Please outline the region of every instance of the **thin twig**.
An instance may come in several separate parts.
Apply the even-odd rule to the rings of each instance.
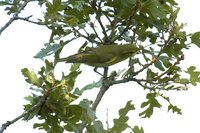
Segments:
[[[139,75],[138,74],[146,69],[154,63],[153,60],[152,62],[143,66],[144,67],[139,70],[133,73],[133,76]]]
[[[106,119],[107,131],[109,128],[109,114],[108,109],[107,107],[106,114]]]
[[[109,82],[110,86],[112,85],[124,83],[131,81],[142,82],[148,82],[153,84],[155,84],[151,82],[153,81],[143,79],[129,78],[124,78],[126,79],[117,80]]]
[[[118,20],[116,11],[114,8],[114,18],[112,22],[109,17],[106,15],[105,15],[109,21],[110,22],[111,30],[109,37],[109,40],[112,40],[113,36],[115,36],[116,30],[118,26],[117,25],[117,24],[119,20]],[[114,43],[113,41],[112,43]]]
[[[16,20],[21,20],[29,22],[35,24],[40,25],[44,26],[42,25],[47,25],[45,24],[40,22],[36,22],[29,19],[33,16],[31,15],[29,16],[24,18],[20,17],[16,17]]]
[[[90,24],[90,26],[93,30],[97,38],[98,38],[101,43],[103,43],[101,38],[99,36],[95,28],[94,24]]]
[[[157,58],[158,59],[165,49],[172,37],[171,33],[167,40],[164,41],[165,43],[163,47],[161,48],[159,52],[155,58]],[[139,75],[138,74],[146,69],[150,66],[156,62],[154,61],[152,61],[148,64],[144,65],[144,67],[137,71],[133,73],[133,76]]]
[[[118,39],[125,33],[134,26],[127,26],[121,33],[112,40],[112,42],[114,42]]]
[[[179,65],[179,63],[181,59],[182,58],[177,58],[176,62],[174,62],[174,64],[169,67],[166,71],[162,73],[154,79],[157,80],[159,79],[166,74],[168,74],[171,70],[171,68],[172,70],[174,66],[175,67],[178,63]]]
[[[99,44],[101,43],[97,41],[92,39],[88,36],[86,36],[79,32],[79,30],[75,29],[77,28],[72,27],[73,31],[78,34],[78,36],[82,37],[89,41],[90,42],[94,42],[98,44]]]
[[[118,39],[125,33],[134,26],[132,24],[133,19],[137,13],[137,10],[140,8],[138,2],[137,2],[135,7],[133,8],[131,13],[130,14],[129,18],[127,20],[127,25],[125,29],[117,36],[114,38],[113,38],[112,42],[114,42]]]
[[[15,20],[16,20],[20,12],[26,7],[27,3],[31,1],[32,0],[25,0],[24,2],[15,13],[14,13],[12,18],[10,18],[10,19],[0,30],[0,36],[4,30]]]
[[[109,40],[107,40],[108,38],[108,36],[105,28],[101,20],[101,17],[97,15],[96,17],[98,22],[99,22],[100,25],[103,33],[105,37],[105,42]],[[102,2],[101,0],[100,3],[98,5],[98,9],[96,13],[100,13],[98,12],[103,10],[102,9],[101,6]]]
[[[132,38],[131,43],[135,42],[136,38],[135,40],[137,29],[138,31],[138,26],[135,26],[137,27],[133,29],[133,34]]]
[[[107,43],[108,40],[109,42],[108,37],[108,36],[105,28],[102,22],[101,17],[100,15],[97,15],[102,13],[102,9],[101,4],[102,4],[102,0],[100,1],[98,5],[97,6],[96,0],[93,0],[90,4],[93,9],[96,13],[96,18],[102,30],[102,34],[103,33],[105,38],[104,42]]]

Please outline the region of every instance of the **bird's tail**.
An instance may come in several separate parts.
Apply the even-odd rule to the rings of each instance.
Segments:
[[[57,59],[59,60],[56,62],[60,62],[73,63],[81,63],[81,57],[82,59],[81,54],[74,54],[76,55],[72,55],[64,58]]]

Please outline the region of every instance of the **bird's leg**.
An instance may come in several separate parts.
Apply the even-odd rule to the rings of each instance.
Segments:
[[[105,78],[107,78],[108,71],[108,67],[104,67],[104,73],[102,75],[101,73],[97,71],[98,67],[96,67],[95,66],[94,71],[100,75]]]
[[[98,67],[95,67],[94,70],[96,73],[102,76],[104,75],[102,74],[101,73],[97,71]]]
[[[103,77],[106,78],[107,78],[108,74],[108,67],[104,67],[104,72]]]

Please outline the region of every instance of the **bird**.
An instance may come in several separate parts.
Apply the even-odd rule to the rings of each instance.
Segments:
[[[129,44],[117,45],[111,44],[113,45],[100,45],[99,47],[91,48],[86,48],[85,50],[73,55],[67,57],[61,58],[58,59],[57,62],[76,63],[82,63],[87,65],[92,66],[96,68],[101,67],[108,67],[112,65],[116,64],[126,59],[134,54],[138,51],[139,51],[139,48],[133,44]]]

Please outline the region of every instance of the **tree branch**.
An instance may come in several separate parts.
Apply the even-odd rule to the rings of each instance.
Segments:
[[[100,102],[105,93],[109,88],[111,86],[102,86],[100,89],[100,90],[93,104],[92,105],[91,109],[94,111],[96,111],[96,109]]]
[[[97,95],[95,100],[92,105],[91,109],[95,112],[97,107],[99,104],[106,91],[110,88],[111,84],[109,84],[107,74],[108,76],[108,67],[105,67],[104,69],[103,80],[102,87],[100,89],[99,93]],[[86,125],[86,123],[84,120],[80,125],[79,129],[78,129],[80,133],[82,133],[82,132]]]
[[[117,24],[119,20],[117,17],[116,9],[114,7],[113,11],[114,9],[114,18],[112,22],[109,17],[110,16],[105,15],[109,21],[110,22],[111,30],[110,34],[108,38],[109,38],[111,41],[116,32],[117,26],[118,28]],[[114,41],[111,42],[114,43]]]
[[[19,120],[24,117],[28,114],[33,112],[37,109],[38,109],[44,105],[46,101],[46,100],[51,93],[56,90],[56,88],[52,88],[52,89],[48,91],[42,96],[40,98],[37,104],[36,104],[31,108],[20,115],[14,119],[10,121],[5,122],[7,123],[2,124],[2,127],[0,129],[0,133],[4,133],[3,132],[6,128],[12,124],[13,124]]]
[[[20,17],[16,17],[16,20],[21,20],[29,22],[35,24],[45,26],[47,25],[40,22],[36,22],[29,19],[33,16],[31,15],[29,16],[24,18]]]
[[[131,13],[130,14],[130,15],[127,20],[127,25],[125,29],[117,36],[114,38],[113,38],[112,42],[114,42],[118,39],[126,32],[134,26],[133,24],[132,26],[132,22],[137,12],[138,8],[140,8],[140,4],[137,2],[135,7],[133,8]]]
[[[101,20],[101,15],[98,15],[102,13],[102,7],[101,9],[102,0],[100,1],[98,5],[97,6],[96,0],[93,0],[90,4],[93,9],[94,10],[96,14],[96,18],[102,30],[102,34],[103,33],[105,38],[104,39],[104,43],[109,43],[108,36],[105,28]]]
[[[33,112],[37,109],[41,107],[45,102],[47,97],[46,96],[42,96],[44,97],[41,97],[38,103],[30,109],[27,111],[26,111],[19,116],[12,120],[10,121],[5,122],[7,123],[2,124],[2,127],[0,129],[0,133],[3,133],[6,128],[12,124],[13,124],[17,121],[24,117],[26,115]]]
[[[94,22],[93,24],[91,21],[90,26],[93,30],[96,36],[99,40],[102,44],[103,43],[101,38],[99,36],[95,28]]]
[[[32,0],[25,0],[23,4],[19,7],[18,11],[14,13],[12,18],[10,18],[10,19],[0,30],[0,36],[4,30],[15,20],[16,20],[20,12],[26,7],[27,3],[28,3]]]
[[[101,43],[97,41],[92,39],[88,36],[84,35],[83,34],[78,31],[80,30],[75,29],[77,28],[72,27],[73,31],[79,35],[79,36],[84,38],[90,42],[94,42],[98,44],[99,44]]]
[[[104,68],[103,83],[102,87],[101,87],[99,92],[93,104],[92,105],[91,109],[94,111],[96,111],[96,109],[100,102],[105,93],[109,88],[109,87],[112,85],[107,82],[108,81],[107,77],[108,71],[108,67],[107,67],[105,68]]]

